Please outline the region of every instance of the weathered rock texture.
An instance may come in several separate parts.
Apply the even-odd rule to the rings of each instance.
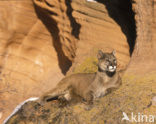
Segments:
[[[0,110],[3,114],[1,121],[8,116],[15,106],[25,99],[29,98],[31,96],[39,96],[43,92],[48,89],[54,86],[60,79],[64,76],[59,65],[59,61],[58,54],[53,46],[53,40],[49,32],[46,27],[43,23],[37,16],[34,7],[33,2],[30,0],[16,1],[0,1],[0,60],[0,68],[1,72],[0,79]],[[69,66],[65,62],[64,65]],[[68,61],[63,61],[66,62]],[[70,65],[70,60],[69,63]]]
[[[136,14],[135,17],[136,23],[137,35],[135,47],[134,51],[132,56],[130,65],[129,70],[132,70],[134,73],[133,69],[140,71],[141,68],[142,70],[141,72],[145,72],[150,71],[155,69],[155,63],[154,65],[156,58],[155,59],[156,53],[155,55],[156,48],[156,44],[155,40],[156,36],[154,32],[156,31],[155,25],[156,23],[155,21],[156,17],[155,12],[156,3],[155,5],[155,0],[146,0],[138,1],[140,0],[137,0],[133,1],[133,9]],[[137,62],[137,68],[135,67],[136,65]],[[143,66],[144,68],[143,70],[142,68]]]
[[[137,113],[154,114],[154,107],[150,104],[152,96],[156,93],[155,89],[156,77],[155,79],[156,72],[155,71],[156,67],[154,63],[156,56],[155,52],[156,50],[156,34],[155,36],[156,29],[155,0],[100,0],[96,3],[91,3],[84,0],[68,0],[26,0],[22,1],[0,1],[0,55],[0,66],[1,72],[0,79],[0,114],[1,116],[0,123],[7,117],[18,104],[31,96],[39,96],[44,92],[54,87],[61,78],[67,73],[88,72],[92,72],[96,71],[96,54],[98,49],[102,49],[104,51],[111,51],[115,49],[117,53],[118,65],[118,69],[124,69],[128,66],[127,70],[123,78],[123,85],[118,90],[95,102],[94,107],[90,110],[86,110],[86,106],[81,103],[63,108],[59,108],[52,103],[48,103],[44,106],[40,106],[37,102],[28,103],[7,123],[12,124],[35,123],[33,124],[44,123],[83,123],[88,124],[93,123],[121,123],[122,113],[123,111],[128,113],[132,112]],[[141,76],[146,73],[149,73],[145,76]]]

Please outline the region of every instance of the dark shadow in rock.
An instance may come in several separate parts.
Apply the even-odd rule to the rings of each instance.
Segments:
[[[101,3],[105,5],[107,10],[110,17],[114,19],[117,23],[118,24],[120,25],[122,32],[126,35],[130,50],[129,48],[130,55],[132,55],[134,49],[136,38],[136,30],[135,17],[134,19],[135,14],[132,9],[132,5],[131,0],[96,0],[100,3]]]
[[[57,14],[53,12],[49,11],[39,7],[34,4],[35,11],[38,17],[43,23],[51,34],[51,36],[53,39],[53,45],[57,53],[58,58],[59,66],[63,74],[66,74],[67,70],[68,71],[72,64],[71,60],[68,60],[70,59],[66,56],[65,55],[62,49],[62,45],[60,41],[59,30],[59,28],[58,28],[56,20],[49,16],[52,15],[57,16]]]
[[[74,37],[75,35],[75,38],[79,39],[80,30],[81,26],[79,23],[77,23],[75,19],[72,15],[73,9],[71,5],[71,2],[73,1],[69,0],[65,0],[65,3],[67,7],[66,15],[67,14],[70,21],[70,24],[72,28],[72,32],[71,32]]]

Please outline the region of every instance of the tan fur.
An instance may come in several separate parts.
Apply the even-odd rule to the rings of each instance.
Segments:
[[[121,82],[120,76],[119,76],[118,72],[114,72],[113,76],[109,76],[106,72],[102,71],[98,71],[95,73],[90,73],[86,74],[86,73],[75,74],[68,76],[61,80],[55,88],[46,93],[41,97],[41,101],[46,101],[49,99],[56,97],[60,98],[64,98],[65,100],[70,101],[73,99],[74,99],[75,95],[72,94],[76,94],[78,96],[79,96],[85,100],[89,103],[90,103],[95,99],[103,96],[107,93],[107,89],[112,88],[116,88],[120,86]],[[105,61],[104,59],[103,61]]]

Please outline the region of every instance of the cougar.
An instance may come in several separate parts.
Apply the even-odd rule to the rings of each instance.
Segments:
[[[94,99],[104,96],[110,88],[117,88],[120,86],[121,82],[120,76],[116,70],[117,66],[117,60],[115,56],[115,51],[114,51],[110,53],[104,53],[100,50],[99,50],[97,55],[98,63],[98,71],[94,73],[83,73],[73,74],[69,76],[66,77],[59,82],[55,88],[44,94],[40,98],[41,101],[44,102],[50,101],[56,99],[65,101],[69,101],[68,102],[76,98],[74,97],[77,96],[78,96],[83,99],[86,103],[91,104],[92,104]]]

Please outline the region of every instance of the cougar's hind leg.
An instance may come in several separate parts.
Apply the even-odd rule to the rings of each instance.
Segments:
[[[47,102],[55,100],[57,100],[59,96],[60,96],[64,93],[56,89],[53,90],[48,92],[44,94],[43,93],[43,97],[42,95],[40,99],[42,102]]]

